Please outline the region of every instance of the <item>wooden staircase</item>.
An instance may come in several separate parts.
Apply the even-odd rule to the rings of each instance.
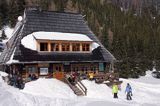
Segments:
[[[84,96],[84,93],[75,85],[76,86],[72,86],[72,89],[77,96]]]
[[[75,82],[75,84],[74,85],[69,82],[67,78],[64,79],[65,83],[67,83],[69,86],[77,96],[83,96],[87,95],[87,88],[82,84],[80,80]]]

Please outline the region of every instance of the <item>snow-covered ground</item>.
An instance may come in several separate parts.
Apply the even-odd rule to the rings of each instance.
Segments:
[[[111,89],[104,84],[97,84],[93,81],[83,80],[82,83],[87,87],[88,93],[87,91],[87,96],[81,97],[77,97],[68,86],[64,83],[55,79],[49,79],[41,78],[36,81],[34,81],[27,83],[24,89],[22,90],[9,86],[3,81],[1,77],[0,78],[0,106],[108,106],[139,106],[159,106],[160,102],[160,97],[159,99],[160,91],[160,86],[159,79],[156,79],[151,76],[151,71],[147,71],[147,75],[138,79],[119,79],[124,81],[121,87],[122,90],[118,92],[118,99],[114,99],[112,94]],[[132,101],[128,101],[126,100],[125,89],[127,83],[130,83],[132,87],[133,91],[133,99]],[[4,73],[0,73],[1,75],[5,75]]]

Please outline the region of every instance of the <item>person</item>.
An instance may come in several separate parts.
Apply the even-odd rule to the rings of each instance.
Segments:
[[[76,81],[76,77],[74,73],[72,73],[71,76],[71,84],[74,85],[75,85]]]
[[[70,75],[69,73],[66,73],[66,77],[65,75],[66,79],[69,79]]]
[[[83,71],[80,75],[80,79],[83,80],[83,79],[87,79],[87,77],[85,73]]]
[[[127,100],[132,100],[132,96],[131,98],[132,94],[132,89],[129,83],[128,82],[125,90]]]
[[[21,77],[22,76],[18,75],[17,80],[17,88],[20,88],[21,84]]]
[[[112,87],[112,91],[113,95],[114,98],[118,98],[118,86],[115,82]]]
[[[93,81],[92,80],[94,79],[94,74],[95,73],[91,72],[89,74],[89,80]]]
[[[31,75],[30,73],[26,79],[26,82],[30,82],[32,79],[31,80]]]
[[[36,80],[37,78],[38,77],[34,74],[31,75],[31,80]]]
[[[24,88],[24,84],[25,84],[23,81],[22,76],[19,75],[17,81],[17,88],[22,89]]]
[[[9,85],[13,86],[14,84],[14,79],[11,73],[9,76]]]
[[[17,80],[18,78],[17,74],[13,74],[13,86],[16,87],[17,87]]]
[[[67,80],[71,83],[72,83],[71,75],[68,73],[66,75]]]

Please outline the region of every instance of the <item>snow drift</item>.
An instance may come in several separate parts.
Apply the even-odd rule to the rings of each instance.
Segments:
[[[56,79],[49,79],[41,78],[36,81],[33,81],[28,83],[27,82],[23,91],[23,92],[28,93],[34,95],[44,96],[54,98],[62,98],[66,99],[71,98],[75,98],[76,96],[73,92],[69,87],[68,85]]]

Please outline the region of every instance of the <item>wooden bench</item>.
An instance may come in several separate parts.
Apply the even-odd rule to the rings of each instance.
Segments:
[[[108,82],[104,82],[104,84],[108,85],[106,86],[112,86],[115,82],[117,85],[121,85],[123,81],[117,81],[113,82],[109,81]]]
[[[96,83],[100,83],[99,84],[104,82],[105,81],[113,82],[115,80],[119,81],[117,80],[119,80],[119,76],[118,73],[99,73],[101,74],[96,74],[94,77]]]

